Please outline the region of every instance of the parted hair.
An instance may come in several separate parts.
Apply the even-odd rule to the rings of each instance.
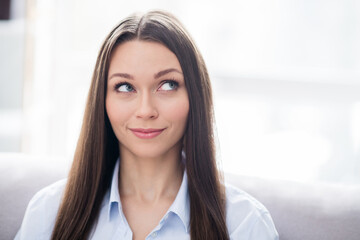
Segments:
[[[112,52],[120,44],[126,41],[136,40],[157,42],[162,44],[175,54],[181,66],[189,99],[189,111],[187,125],[184,135],[184,143],[183,150],[186,156],[185,165],[188,177],[188,189],[190,201],[190,234],[192,240],[227,240],[229,237],[226,225],[225,192],[221,177],[216,164],[213,126],[214,118],[211,86],[208,73],[203,59],[193,40],[177,18],[169,13],[162,11],[151,11],[144,14],[134,14],[121,21],[108,35],[102,45],[98,55],[89,91],[81,130],[69,175],[63,198],[60,205],[52,235],[52,240],[86,239],[90,237],[91,230],[95,227],[105,194],[110,187],[113,170],[119,154],[119,148],[118,141],[112,129],[105,107],[105,100],[107,88],[108,71]]]

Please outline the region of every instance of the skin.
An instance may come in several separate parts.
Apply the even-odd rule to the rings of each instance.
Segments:
[[[133,233],[133,239],[144,239],[157,225],[173,202],[181,185],[184,168],[181,162],[182,139],[185,131],[189,110],[189,103],[188,96],[181,67],[177,57],[167,48],[159,43],[138,40],[134,40],[118,45],[112,55],[109,68],[106,98],[106,111],[115,134],[119,142],[120,156],[119,190],[124,214]],[[133,133],[132,128],[150,129],[148,128],[164,129],[161,134],[153,138],[147,139],[140,138]]]

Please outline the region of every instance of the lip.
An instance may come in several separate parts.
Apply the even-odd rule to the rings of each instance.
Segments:
[[[162,133],[165,128],[159,129],[150,128],[146,129],[142,128],[129,128],[134,134],[136,136],[142,139],[149,139],[154,138]]]

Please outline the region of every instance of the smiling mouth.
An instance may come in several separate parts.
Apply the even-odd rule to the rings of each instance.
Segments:
[[[129,128],[134,134],[136,136],[142,139],[149,139],[154,138],[162,133],[166,128],[160,129],[154,129],[148,128],[150,129],[136,128]]]

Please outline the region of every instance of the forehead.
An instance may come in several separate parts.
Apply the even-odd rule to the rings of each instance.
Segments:
[[[160,71],[166,68],[176,68],[181,71],[180,64],[175,54],[168,49],[167,47],[160,43],[148,41],[138,40],[133,40],[122,43],[115,48],[112,54],[110,61],[109,73],[116,71],[133,71],[128,73],[133,74],[139,71],[150,70],[153,72]]]

